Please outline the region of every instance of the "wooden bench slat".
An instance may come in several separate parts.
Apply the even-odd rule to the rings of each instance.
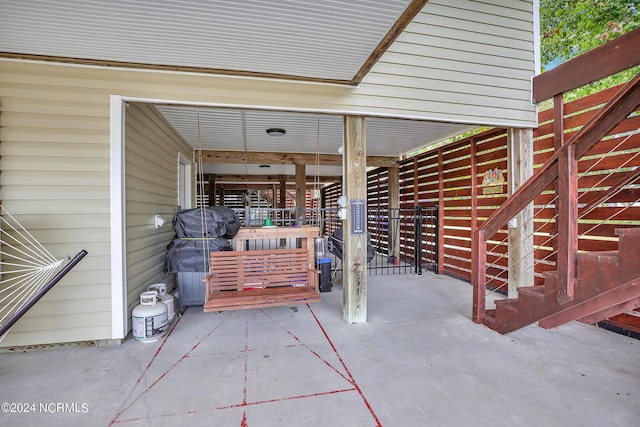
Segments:
[[[210,253],[210,273],[206,278],[205,311],[219,311],[320,301],[317,285],[317,271],[309,269],[309,252],[305,249],[278,249],[274,250],[215,252]]]

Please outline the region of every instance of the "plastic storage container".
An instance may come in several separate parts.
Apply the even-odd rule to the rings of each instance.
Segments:
[[[318,237],[314,238],[314,255],[316,260],[322,259],[328,255],[328,245],[327,241],[328,240],[323,237]]]

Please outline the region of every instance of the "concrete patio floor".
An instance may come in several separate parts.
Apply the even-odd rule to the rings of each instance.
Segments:
[[[368,323],[349,325],[342,318],[342,288],[335,285],[332,292],[322,294],[322,303],[206,314],[198,307],[189,307],[164,338],[152,344],[129,340],[118,346],[102,348],[75,348],[0,354],[0,402],[4,402],[0,416],[1,426],[250,426],[520,426],[636,426],[640,417],[640,341],[576,322],[548,331],[533,325],[505,336],[470,321],[472,286],[446,276],[426,275],[370,276],[368,280]]]

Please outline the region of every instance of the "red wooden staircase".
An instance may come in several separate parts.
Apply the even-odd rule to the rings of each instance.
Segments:
[[[535,322],[544,328],[554,328],[575,319],[586,323],[613,322],[640,307],[640,232],[636,210],[640,204],[640,117],[640,73],[623,86],[599,108],[592,110],[590,117],[578,130],[566,130],[565,119],[570,126],[577,127],[564,113],[563,93],[604,77],[600,72],[608,64],[616,64],[606,72],[614,73],[640,64],[640,28],[620,38],[618,42],[605,45],[585,58],[578,58],[534,79],[534,97],[538,101],[554,97],[553,122],[554,152],[537,170],[533,176],[521,186],[475,230],[472,241],[473,262],[472,279],[474,288],[473,321],[487,326],[501,333],[508,333]],[[486,292],[493,287],[489,283],[497,277],[496,260],[502,255],[495,248],[503,244],[509,233],[507,225],[545,192],[553,192],[553,200],[537,210],[552,210],[556,213],[547,227],[531,233],[530,240],[553,250],[553,258],[544,259],[538,278],[518,283],[517,298],[495,300],[495,309],[486,308]],[[580,237],[623,211],[615,211],[620,206],[630,210],[585,239]],[[625,157],[623,163],[606,162],[615,156]],[[605,242],[613,244],[606,249],[613,249],[617,239],[617,250],[601,251]],[[594,61],[601,61],[602,67],[585,68]],[[529,256],[533,258],[536,251],[534,242]],[[594,175],[600,175],[597,180],[587,180]],[[529,221],[532,229],[536,222],[534,218]],[[640,317],[629,316],[636,319],[640,330]]]
[[[619,251],[593,252],[577,253],[576,266],[577,274],[574,297],[562,305],[557,299],[557,275],[555,271],[546,273],[543,285],[518,288],[518,298],[496,300],[496,309],[484,311],[483,321],[485,325],[503,334],[513,331],[538,321],[540,326],[548,329],[577,319],[586,323],[595,323],[631,310],[640,307],[640,228],[616,229],[619,239]]]

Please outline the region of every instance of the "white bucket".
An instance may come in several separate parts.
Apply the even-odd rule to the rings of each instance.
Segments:
[[[158,295],[157,291],[145,291],[140,296],[140,305],[136,306],[132,313],[132,333],[134,337],[144,343],[147,343],[156,341],[165,334],[169,326],[167,314],[168,310],[166,304],[157,302]]]

